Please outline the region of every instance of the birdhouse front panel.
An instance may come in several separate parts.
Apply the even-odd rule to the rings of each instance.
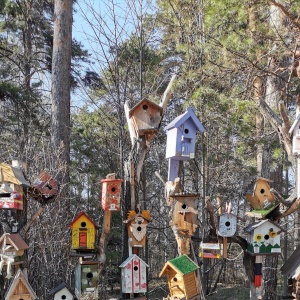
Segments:
[[[251,224],[244,229],[247,233],[247,252],[253,255],[274,254],[281,254],[280,241],[280,234],[283,230],[275,224],[268,220],[264,220],[259,222],[255,222]]]
[[[171,296],[175,298],[176,297],[179,299],[184,299],[185,297],[185,283],[182,275],[178,273],[173,270],[170,270],[167,276],[168,283],[169,289]]]
[[[75,292],[76,296],[80,299],[84,296],[89,295],[92,297],[97,297],[93,299],[98,299],[98,281],[99,277],[98,270],[98,263],[96,262],[90,263],[92,262],[87,262],[89,263],[83,264],[78,263],[75,269]]]
[[[72,249],[77,250],[94,250],[95,248],[96,236],[96,231],[97,227],[95,223],[83,212],[82,212],[74,219],[70,226],[72,231]]]
[[[70,291],[65,287],[63,289],[57,292],[54,296],[54,300],[62,300],[60,299],[69,300],[73,300],[74,298]]]
[[[125,293],[145,293],[147,290],[147,278],[146,274],[148,265],[136,255],[132,255],[125,261],[120,265],[121,270],[122,282],[122,292]]]
[[[230,237],[234,235],[236,231],[237,218],[235,215],[226,213],[228,214],[219,215],[219,223],[218,234],[223,237]]]
[[[102,200],[101,198],[102,209],[105,211],[110,210],[115,211],[119,211],[120,209],[120,205],[121,187],[123,180],[121,179],[103,179],[102,181],[101,179],[102,187]]]
[[[7,182],[5,182],[1,184],[0,189],[0,208],[5,209],[12,209],[23,210],[23,202],[24,194],[22,186],[13,183]]]

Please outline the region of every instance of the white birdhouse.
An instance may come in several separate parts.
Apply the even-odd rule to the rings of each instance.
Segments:
[[[219,223],[218,234],[223,237],[230,237],[234,235],[236,231],[237,218],[235,215],[228,213],[226,213],[219,216]]]
[[[57,286],[50,290],[48,294],[52,297],[54,296],[55,297],[50,299],[57,300],[62,300],[60,299],[67,300],[73,300],[74,298],[72,294],[68,289],[65,282],[62,282]]]

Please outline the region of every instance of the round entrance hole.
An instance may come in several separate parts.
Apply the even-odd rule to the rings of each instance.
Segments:
[[[94,273],[90,272],[88,273],[87,273],[86,277],[89,279],[93,278],[93,274]]]
[[[81,222],[80,226],[82,227],[86,227],[86,222]]]
[[[261,194],[264,194],[265,192],[264,188],[263,190],[262,188],[260,191]]]
[[[116,190],[115,186],[114,188],[113,186],[111,189],[111,193],[112,191],[114,193]]]
[[[174,276],[173,281],[177,282],[177,278],[175,277]]]
[[[142,230],[141,226],[138,226],[137,229],[138,232],[142,231]]]
[[[134,271],[138,271],[138,267],[136,266],[134,266]]]
[[[228,221],[226,221],[225,224],[225,226],[229,227],[230,226],[230,222]]]
[[[187,134],[189,133],[189,129],[185,128],[187,129],[184,129],[184,133]]]
[[[264,237],[265,240],[268,240],[270,238],[268,234],[267,233]]]
[[[181,204],[183,205],[181,206],[183,210],[185,210],[189,207],[185,204]]]
[[[61,299],[66,299],[66,297],[67,296],[63,295],[62,294]]]
[[[146,111],[148,109],[148,105],[144,104],[142,108],[144,108],[142,109]]]

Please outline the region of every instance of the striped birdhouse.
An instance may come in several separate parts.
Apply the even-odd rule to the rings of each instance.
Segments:
[[[121,268],[122,284],[122,293],[143,293],[147,292],[147,273],[146,275],[148,265],[140,258],[135,254],[133,254],[126,259],[119,267]]]

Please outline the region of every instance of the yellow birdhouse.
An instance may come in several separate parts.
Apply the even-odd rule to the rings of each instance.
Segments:
[[[192,299],[198,295],[199,291],[197,283],[196,272],[199,267],[186,255],[183,255],[176,258],[172,259],[165,264],[162,270],[159,275],[159,277],[166,275],[168,282],[169,290],[172,297],[178,299]]]
[[[95,250],[96,235],[97,225],[93,222],[95,221],[91,220],[85,212],[81,212],[72,222],[70,225],[70,227],[72,231],[72,249],[77,250]]]
[[[148,223],[152,220],[150,220],[150,215],[149,211],[145,210],[141,212],[143,213],[137,213],[134,211],[129,211],[128,215],[128,219],[123,222],[127,224],[127,226],[129,239],[129,243],[131,247],[145,247],[147,228]]]

